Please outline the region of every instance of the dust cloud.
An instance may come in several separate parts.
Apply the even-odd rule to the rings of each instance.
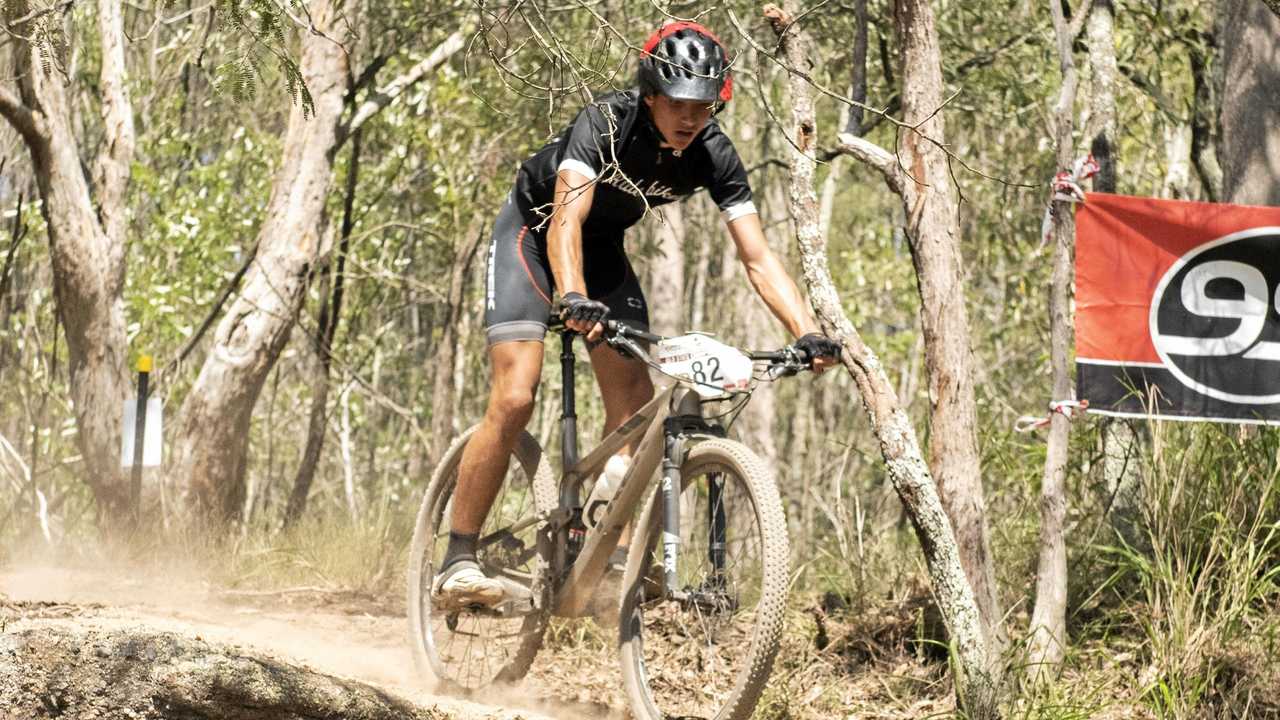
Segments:
[[[346,602],[331,609],[323,605],[323,596],[301,592],[264,593],[229,591],[210,582],[206,571],[193,562],[186,564],[169,559],[155,564],[101,559],[56,562],[27,552],[22,559],[0,566],[0,601],[55,604],[59,612],[37,619],[8,622],[8,630],[18,630],[26,623],[63,623],[85,628],[125,630],[142,627],[194,636],[211,642],[244,647],[322,672],[373,684],[424,706],[434,706],[461,720],[502,720],[554,718],[572,720],[606,720],[626,717],[620,697],[601,698],[599,703],[581,703],[555,699],[555,688],[542,688],[529,681],[517,686],[481,690],[469,699],[442,697],[416,671],[408,645],[405,618],[373,608],[367,611]]]

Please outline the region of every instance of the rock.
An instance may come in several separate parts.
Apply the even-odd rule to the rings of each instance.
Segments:
[[[0,636],[0,720],[57,716],[66,720],[103,720],[118,718],[141,720],[298,720],[339,717],[348,720],[448,720],[438,709],[423,709],[372,686],[319,673],[267,657],[171,633],[139,630],[125,631],[78,630],[53,626],[32,628]],[[78,652],[92,646],[93,653]]]

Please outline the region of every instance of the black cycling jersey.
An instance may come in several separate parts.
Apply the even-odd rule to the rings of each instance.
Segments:
[[[584,240],[596,236],[615,236],[641,219],[647,207],[661,206],[706,187],[727,221],[756,212],[744,168],[732,143],[712,118],[695,140],[681,152],[659,147],[660,134],[651,119],[649,109],[635,89],[603,95],[589,104],[555,138],[522,164],[516,180],[515,199],[518,208],[530,228],[543,227],[551,211],[558,170],[573,170],[597,182],[591,209],[583,226]]]

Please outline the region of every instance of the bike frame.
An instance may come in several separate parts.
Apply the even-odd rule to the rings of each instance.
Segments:
[[[575,617],[583,614],[617,544],[649,487],[648,479],[662,465],[663,529],[663,560],[667,596],[674,594],[679,546],[679,497],[682,486],[680,472],[689,436],[696,434],[724,436],[723,428],[702,419],[700,397],[674,380],[656,389],[654,398],[620,425],[583,458],[579,459],[574,385],[577,363],[573,353],[574,332],[563,331],[560,357],[563,380],[561,439],[563,473],[560,480],[558,521],[552,522],[552,530],[561,548],[567,547],[568,532],[573,510],[581,505],[581,488],[586,479],[599,472],[613,454],[638,438],[629,468],[600,522],[586,531],[582,547],[565,576],[566,553],[557,552],[551,577],[564,579],[554,590],[550,611],[557,615]],[[712,517],[712,562],[720,555],[719,569],[723,564],[724,515],[722,510]],[[713,481],[712,493],[719,495]]]

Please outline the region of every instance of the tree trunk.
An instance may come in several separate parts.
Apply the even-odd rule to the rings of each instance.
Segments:
[[[1256,0],[1223,0],[1220,6],[1219,28],[1216,34],[1221,48],[1220,74],[1222,84],[1218,159],[1222,165],[1223,201],[1242,204],[1280,205],[1280,121],[1280,77],[1275,72],[1280,54],[1280,18]]]
[[[901,163],[910,170],[901,195],[907,219],[906,228],[917,276],[931,408],[929,442],[930,466],[958,541],[965,570],[974,591],[989,640],[999,641],[1002,624],[987,522],[978,445],[973,363],[960,242],[958,204],[946,153],[942,106],[944,101],[940,51],[933,12],[927,0],[895,0],[895,24],[901,50],[903,120],[916,130],[902,133]]]
[[[1191,158],[1202,188],[1204,198],[1210,202],[1218,202],[1222,191],[1222,172],[1216,151],[1217,135],[1216,98],[1221,96],[1221,92],[1210,75],[1208,56],[1213,53],[1214,48],[1203,49],[1199,43],[1187,43],[1194,90],[1191,115]],[[1204,45],[1219,44],[1212,35],[1204,39]]]
[[[284,516],[283,526],[287,528],[303,515],[320,458],[328,421],[327,402],[329,391],[333,344],[341,314],[345,276],[345,267],[354,221],[354,201],[358,181],[361,144],[361,133],[357,130],[353,137],[346,181],[346,190],[340,239],[334,258],[324,266],[319,295],[321,300],[314,343],[316,363],[312,384],[312,397],[303,456],[294,480]]]
[[[1065,615],[1066,598],[1065,481],[1070,419],[1062,413],[1051,413],[1041,492],[1041,529],[1035,604],[1032,615],[1028,650],[1031,663],[1036,665],[1041,678],[1047,678],[1061,662],[1066,644]],[[1071,332],[1070,291],[1074,235],[1074,209],[1069,202],[1051,200],[1054,204],[1053,233],[1055,242],[1050,296],[1051,362],[1053,381],[1052,400],[1067,400],[1073,397],[1069,363]],[[1059,168],[1071,168],[1074,161],[1074,108],[1078,79],[1073,53],[1073,44],[1080,27],[1068,27],[1060,1],[1050,0],[1062,78],[1053,118],[1056,147],[1056,163]]]
[[[1117,71],[1114,35],[1114,6],[1112,0],[1094,0],[1086,24],[1090,66],[1092,77],[1090,99],[1092,121],[1096,126],[1090,150],[1100,168],[1093,180],[1093,188],[1100,192],[1113,193],[1117,192],[1118,159],[1115,152],[1116,116],[1115,86]],[[1135,522],[1138,518],[1140,481],[1136,456],[1139,449],[1139,438],[1130,419],[1119,418],[1103,418],[1103,443],[1104,511],[1113,529],[1132,546],[1137,540]],[[1045,608],[1039,613],[1046,617],[1061,617],[1065,634],[1065,592],[1046,595],[1045,600],[1061,598],[1062,608]],[[1065,588],[1067,582],[1065,560],[1059,569],[1063,574],[1054,581]],[[1181,145],[1180,158],[1189,157],[1189,145]],[[1042,506],[1052,507],[1054,503],[1042,500]],[[1061,498],[1061,505],[1066,508],[1066,498]],[[1170,162],[1171,175],[1176,164]],[[1171,149],[1177,143],[1166,143]]]
[[[1094,129],[1090,150],[1100,168],[1093,180],[1093,188],[1102,192],[1116,193],[1117,161],[1114,151],[1115,146],[1116,120],[1115,88],[1117,73],[1117,65],[1114,40],[1114,9],[1112,0],[1094,0],[1087,21],[1087,36],[1092,80],[1091,85],[1091,118]]]
[[[854,378],[881,450],[889,476],[912,521],[923,550],[938,602],[949,630],[961,671],[955,677],[958,701],[972,719],[995,716],[996,663],[989,650],[978,606],[961,562],[960,551],[913,430],[877,357],[863,341],[843,311],[827,266],[824,240],[819,230],[818,203],[814,187],[816,121],[807,80],[791,72],[789,82],[792,109],[790,129],[797,147],[791,153],[790,199],[805,279],[814,309],[825,332],[842,340],[845,350],[841,360]],[[789,65],[807,73],[812,56],[805,32],[791,26],[792,13],[767,4],[764,13],[769,18]]]
[[[0,706],[8,717],[58,717],[75,718],[126,717],[144,720],[270,720],[341,717],[350,720],[444,720],[448,716],[436,709],[420,708],[379,688],[307,670],[266,657],[171,633],[144,631],[83,631],[52,625],[39,625],[0,635]]]
[[[309,271],[318,254],[338,137],[338,123],[344,106],[348,77],[347,55],[342,46],[348,25],[328,0],[320,0],[309,8],[318,33],[303,33],[300,70],[315,105],[310,110],[300,102],[293,105],[286,132],[282,163],[274,179],[272,193],[260,232],[258,257],[246,277],[242,291],[216,329],[210,353],[182,408],[173,466],[174,478],[184,487],[198,514],[221,522],[235,520],[242,503],[251,414],[263,384],[286,341],[305,296]]]
[[[96,162],[96,207],[83,171],[63,77],[45,54],[57,51],[52,47],[35,47],[20,38],[34,36],[36,20],[15,25],[12,41],[19,95],[0,87],[0,113],[20,133],[31,155],[50,240],[55,293],[68,344],[71,395],[77,422],[77,443],[85,462],[85,474],[107,528],[125,518],[131,491],[119,461],[121,408],[131,389],[126,365],[127,347],[122,293],[125,274],[125,197],[135,142],[131,106],[125,85],[122,3],[106,0],[96,5],[101,48],[100,97],[106,140]],[[7,21],[27,15],[31,7],[25,2],[7,4]]]

